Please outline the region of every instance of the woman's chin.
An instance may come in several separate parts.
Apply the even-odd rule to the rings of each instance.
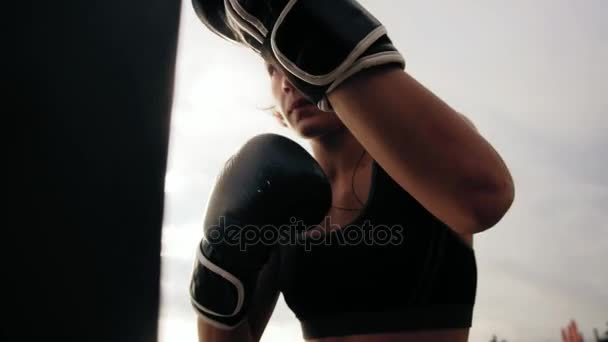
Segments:
[[[298,127],[297,132],[299,136],[306,139],[310,139],[322,136],[327,133],[322,127],[316,126],[306,126],[302,127]]]
[[[308,115],[302,115],[296,122],[293,128],[294,128],[297,133],[304,138],[313,138],[322,136],[332,132],[344,126],[339,119],[334,116],[336,115],[318,111],[320,112]]]

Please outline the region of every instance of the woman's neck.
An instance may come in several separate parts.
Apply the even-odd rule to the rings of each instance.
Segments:
[[[332,183],[337,180],[341,179],[352,174],[355,168],[362,168],[372,161],[368,153],[363,156],[364,150],[363,146],[358,142],[348,129],[344,128],[335,132],[311,140],[311,146],[313,151],[313,155]]]

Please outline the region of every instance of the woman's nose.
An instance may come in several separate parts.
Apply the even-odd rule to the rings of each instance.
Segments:
[[[294,90],[295,89],[289,79],[283,75],[282,76],[281,87],[283,91],[283,92],[288,93]]]

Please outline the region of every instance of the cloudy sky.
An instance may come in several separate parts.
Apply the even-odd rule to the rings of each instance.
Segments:
[[[559,329],[575,318],[585,337],[592,337],[593,326],[605,331],[608,327],[608,273],[601,260],[608,258],[608,159],[605,151],[608,147],[608,24],[605,19],[608,9],[607,0],[425,1],[366,0],[361,2],[385,24],[391,37],[406,59],[408,72],[454,108],[466,114],[500,153],[512,172],[516,183],[516,199],[510,211],[500,223],[492,229],[474,236],[479,278],[471,341],[489,341],[493,334],[511,341],[560,341]],[[203,212],[213,180],[223,163],[245,140],[260,133],[273,132],[288,136],[307,147],[306,143],[278,126],[262,108],[272,104],[268,82],[260,60],[247,50],[227,43],[206,30],[194,15],[188,0],[184,0],[177,64],[171,143],[167,178],[165,226],[163,236],[163,269],[160,341],[196,341],[195,315],[189,304],[187,289],[196,244],[201,237]],[[302,340],[298,322],[281,298],[265,333],[263,341]]]

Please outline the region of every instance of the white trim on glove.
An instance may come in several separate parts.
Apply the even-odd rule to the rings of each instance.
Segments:
[[[223,314],[215,312],[205,307],[199,303],[193,298],[191,297],[193,305],[202,312],[221,317],[231,317],[237,314],[242,308],[244,301],[244,295],[245,291],[244,286],[240,280],[233,275],[228,272],[215,264],[205,257],[202,253],[201,249],[199,247],[197,250],[197,259],[200,264],[204,267],[208,269],[225,279],[229,282],[234,285],[237,291],[237,301],[236,306],[233,312],[229,314]]]
[[[387,33],[386,28],[381,25],[372,31],[356,45],[354,49],[349,54],[344,61],[338,65],[335,69],[328,73],[323,75],[312,75],[301,69],[292,61],[291,61],[280,51],[276,45],[276,33],[288,13],[298,0],[291,0],[285,7],[279,16],[273,28],[271,35],[271,46],[274,54],[281,65],[291,73],[305,82],[313,85],[322,86],[329,84],[348,69],[374,42]]]
[[[238,14],[239,17],[250,25],[257,29],[257,33],[252,33],[248,31],[247,32],[253,35],[258,36],[265,38],[268,34],[268,30],[260,20],[254,16],[250,14],[242,7],[238,0],[225,0],[225,3],[228,2],[232,5],[231,7],[235,13],[231,12],[231,14]]]
[[[395,62],[405,65],[405,61],[402,55],[397,51],[386,51],[364,57],[359,60],[349,69],[332,83],[326,91],[326,95],[321,99],[317,105],[322,110],[328,112],[334,111],[327,96],[331,92],[348,78],[364,69],[376,66]]]
[[[268,34],[268,30],[260,21],[245,10],[237,0],[224,0],[226,18],[230,24],[236,26],[233,28],[239,36],[242,43],[247,45],[259,54],[260,50],[257,47],[250,45],[243,35],[244,31],[252,37],[262,46]]]

